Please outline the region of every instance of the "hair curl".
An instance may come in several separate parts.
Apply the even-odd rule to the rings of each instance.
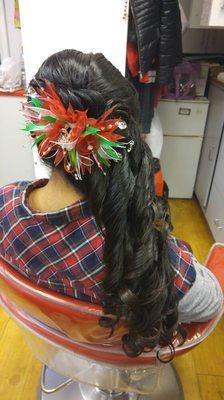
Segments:
[[[128,125],[126,132],[127,138],[136,142],[130,154],[122,149],[123,161],[112,164],[105,177],[97,167],[93,167],[91,175],[86,175],[82,181],[76,181],[72,175],[65,175],[86,197],[99,225],[103,230],[105,238],[104,251],[104,262],[108,270],[104,283],[104,296],[103,307],[105,316],[100,319],[99,324],[114,329],[120,318],[125,318],[128,326],[128,333],[123,336],[123,346],[127,355],[134,357],[158,345],[163,346],[170,345],[178,325],[177,299],[174,288],[174,273],[169,261],[167,247],[167,237],[171,228],[169,209],[166,199],[160,199],[155,195],[154,182],[153,158],[149,147],[140,139],[139,106],[135,89],[102,54],[86,54],[73,50],[64,50],[49,57],[40,68],[35,78],[29,85],[35,87],[38,81],[39,85],[44,85],[45,80],[52,82],[55,86],[66,108],[70,103],[75,109],[84,110],[88,109],[88,116],[97,118],[107,109],[115,105],[113,116],[117,115],[124,119]],[[111,319],[108,315],[115,316]]]

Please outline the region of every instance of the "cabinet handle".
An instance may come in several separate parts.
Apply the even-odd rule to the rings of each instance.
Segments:
[[[220,230],[223,230],[223,226],[221,220],[219,219],[215,219],[214,222],[215,226]]]
[[[187,108],[181,107],[180,106],[178,114],[180,115],[189,116],[191,115],[191,108]]]
[[[208,158],[211,163],[213,160],[213,158],[215,147],[213,144],[212,148],[209,149],[209,153]]]

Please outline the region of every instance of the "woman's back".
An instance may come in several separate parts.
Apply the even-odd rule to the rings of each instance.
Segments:
[[[34,183],[26,182],[19,182],[0,189],[0,223],[2,235],[0,243],[0,253],[17,269],[30,279],[45,287],[63,294],[94,302],[100,302],[102,293],[102,282],[105,277],[105,266],[103,262],[103,236],[96,224],[94,216],[88,206],[87,200],[81,200],[59,211],[41,213],[32,211],[28,203],[29,193],[47,184],[46,179]]]

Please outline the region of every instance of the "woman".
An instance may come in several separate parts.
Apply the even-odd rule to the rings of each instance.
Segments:
[[[100,319],[100,325],[114,328],[121,317],[126,317],[129,333],[123,337],[123,346],[128,355],[137,356],[147,349],[160,345],[170,345],[181,321],[202,321],[214,317],[222,304],[222,294],[218,282],[209,271],[197,263],[186,244],[170,236],[171,226],[167,201],[155,195],[153,159],[150,149],[140,138],[139,109],[134,88],[102,54],[85,54],[72,50],[66,50],[50,56],[43,64],[30,84],[27,101],[22,108],[27,121],[26,131],[30,131],[43,162],[52,167],[51,179],[34,182],[18,182],[2,188],[0,192],[0,252],[17,270],[36,283],[66,295],[101,304],[107,317]]]

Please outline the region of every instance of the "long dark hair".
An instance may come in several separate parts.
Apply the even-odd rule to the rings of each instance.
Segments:
[[[101,54],[86,54],[73,50],[64,50],[49,57],[40,68],[30,85],[36,87],[37,83],[43,87],[45,80],[52,82],[55,86],[60,97],[66,108],[70,103],[75,109],[84,110],[88,109],[88,116],[97,118],[111,106],[115,106],[112,117],[119,116],[128,123],[126,133],[128,140],[134,139],[135,144],[131,152],[122,149],[123,160],[112,165],[104,176],[97,166],[79,182],[70,174],[65,175],[85,195],[100,227],[104,229],[105,240],[104,247],[104,262],[108,269],[107,275],[104,281],[104,295],[103,306],[105,317],[100,318],[100,325],[109,327],[113,330],[120,319],[125,317],[129,332],[122,337],[125,352],[130,356],[139,356],[142,352],[153,348],[157,345],[163,346],[170,345],[178,325],[177,299],[174,288],[174,273],[169,263],[167,248],[167,239],[170,229],[169,209],[166,200],[158,199],[155,193],[154,182],[153,157],[149,147],[141,140],[139,120],[139,105],[134,88],[108,60]]]

